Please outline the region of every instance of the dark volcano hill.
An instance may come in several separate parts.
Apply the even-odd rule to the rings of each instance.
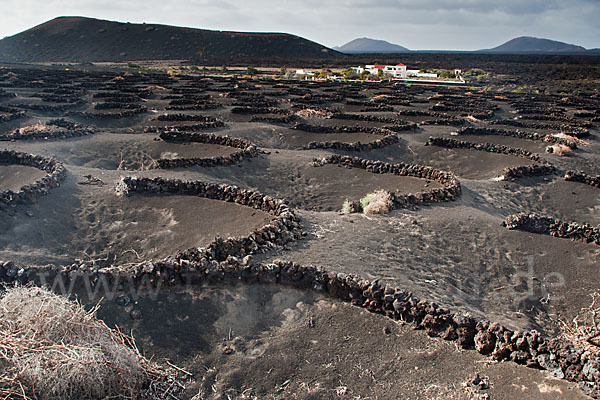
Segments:
[[[297,36],[281,33],[249,33],[205,30],[153,24],[143,24],[123,23],[79,17],[59,17],[13,36],[0,40],[0,62],[59,62],[161,60],[193,60],[211,62],[224,61],[287,61],[295,60],[328,59],[336,57],[340,54],[324,46]],[[199,49],[204,49],[203,58],[199,53]]]
[[[334,47],[334,49],[343,53],[350,54],[379,53],[400,53],[409,52],[410,50],[402,46],[395,44],[393,44],[383,40],[378,40],[367,38],[358,38],[339,47]]]
[[[482,50],[479,52],[504,53],[575,53],[580,54],[586,52],[586,49],[580,46],[552,40],[532,37],[518,37],[507,42],[497,47],[486,50]]]

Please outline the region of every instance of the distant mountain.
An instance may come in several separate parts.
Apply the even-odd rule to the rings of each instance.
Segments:
[[[13,36],[0,40],[0,62],[65,62],[161,60],[188,60],[241,63],[262,60],[273,62],[301,60],[328,59],[342,55],[324,46],[297,36],[281,33],[250,33],[204,30],[163,25],[122,23],[81,17],[59,17]]]
[[[532,37],[518,37],[507,42],[497,47],[491,49],[481,50],[478,52],[495,53],[585,53],[586,49],[580,46],[552,40]]]
[[[410,50],[402,46],[390,43],[386,41],[367,38],[358,38],[341,46],[332,48],[342,53],[350,54],[369,53],[398,53],[409,52]]]

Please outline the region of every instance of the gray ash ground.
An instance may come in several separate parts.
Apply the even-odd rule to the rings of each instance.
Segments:
[[[34,203],[0,210],[0,259],[26,264],[71,263],[78,258],[118,264],[171,255],[184,248],[206,245],[215,235],[244,235],[267,222],[269,217],[245,207],[183,196],[115,197],[111,187],[122,175],[156,176],[231,184],[287,200],[303,219],[307,238],[255,257],[256,262],[282,259],[383,280],[456,311],[463,311],[516,328],[537,329],[549,337],[560,333],[561,320],[570,319],[592,300],[589,295],[600,287],[600,246],[503,228],[501,222],[511,213],[536,212],[569,221],[599,225],[600,189],[562,180],[562,172],[576,168],[592,175],[600,175],[598,123],[577,115],[578,110],[600,110],[599,97],[584,90],[562,93],[559,87],[547,94],[515,93],[510,86],[456,88],[373,84],[250,81],[220,77],[185,76],[173,77],[163,73],[129,75],[118,69],[61,69],[11,66],[0,70],[0,87],[17,96],[0,98],[1,109],[26,110],[26,117],[0,123],[0,134],[63,116],[70,111],[99,113],[117,110],[94,110],[93,103],[113,101],[106,97],[127,96],[127,103],[147,106],[147,112],[122,118],[87,119],[72,113],[67,119],[95,127],[96,134],[80,138],[2,142],[2,147],[51,157],[63,162],[70,173],[65,183]],[[552,380],[547,374],[514,365],[490,364],[474,352],[458,352],[454,346],[344,304],[307,293],[273,287],[199,289],[195,293],[161,292],[158,300],[140,299],[141,320],[131,320],[129,311],[108,300],[100,311],[106,321],[134,331],[147,354],[179,363],[194,373],[188,395],[204,392],[207,398],[240,398],[244,394],[266,398],[467,398],[488,393],[493,398],[581,398],[574,384]],[[558,114],[542,113],[546,124],[564,125],[564,129],[517,129],[551,134],[583,128],[590,133],[569,157],[545,153],[547,143],[503,136],[453,136],[460,126],[422,124],[417,130],[397,132],[399,143],[373,151],[300,150],[305,144],[319,139],[369,142],[375,135],[364,133],[316,134],[291,129],[299,120],[287,123],[250,122],[251,116],[230,113],[235,103],[286,109],[300,100],[296,107],[312,107],[419,122],[441,118],[424,114],[440,113],[447,119],[462,119],[463,126],[517,128],[496,122],[526,116],[523,106],[558,109]],[[455,172],[464,190],[459,200],[374,216],[339,214],[344,199],[357,198],[379,188],[405,193],[435,188],[438,183],[333,166],[314,167],[312,160],[336,153],[376,160],[426,165]],[[215,158],[237,150],[214,145],[163,143],[155,133],[143,133],[159,114],[175,112],[221,118],[226,125],[206,132],[248,139],[265,152],[230,166],[145,170],[151,160],[169,153]],[[425,146],[430,135],[499,144],[536,152],[559,169],[557,175],[521,178],[511,183],[498,180],[504,168],[533,164],[528,158],[479,151]],[[1,189],[24,185],[40,177],[22,167],[0,165]],[[490,377],[491,389],[474,394],[462,385],[478,373]],[[404,102],[392,105],[394,112],[359,112],[366,107],[385,104],[384,93]],[[171,97],[190,98],[195,110],[168,110]],[[387,124],[338,119],[321,122],[325,125],[382,126]],[[72,102],[40,101],[39,93],[64,94]],[[491,119],[468,118],[494,109]],[[190,121],[169,121],[169,126],[190,125]],[[345,104],[348,99],[361,100],[363,106]],[[233,347],[233,354],[223,354],[224,345]],[[315,328],[308,328],[306,319],[314,318]],[[455,111],[434,111],[442,106]],[[410,111],[423,116],[407,116]]]
[[[320,294],[267,285],[233,287],[213,286],[195,288],[191,290],[165,289],[159,292],[143,291],[134,299],[124,294],[100,306],[99,315],[107,323],[134,330],[140,350],[156,357],[169,359],[194,376],[185,393],[190,397],[197,395],[204,399],[243,398],[272,399],[349,399],[361,398],[382,399],[476,399],[486,395],[493,399],[531,398],[536,400],[561,398],[584,399],[584,395],[573,385],[549,376],[544,372],[507,363],[491,363],[476,352],[458,350],[454,344],[438,339],[431,339],[422,331],[390,321],[347,304],[335,302]],[[131,319],[131,312],[141,313],[141,319]],[[487,385],[478,384],[477,376],[486,380]]]
[[[39,179],[43,178],[46,174],[42,171],[36,168],[22,165],[6,165],[0,164],[0,191],[10,190],[17,193],[24,185],[32,184]]]

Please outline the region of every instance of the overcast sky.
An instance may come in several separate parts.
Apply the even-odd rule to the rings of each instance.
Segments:
[[[367,37],[385,40],[413,49],[449,49],[472,50],[494,47],[517,36],[534,36],[558,40],[591,48],[600,47],[600,0],[328,0],[104,0],[1,0],[0,37],[13,35],[57,16],[83,16],[127,22],[145,22],[210,29],[244,31],[279,32],[292,33],[331,47],[343,44],[358,37]]]

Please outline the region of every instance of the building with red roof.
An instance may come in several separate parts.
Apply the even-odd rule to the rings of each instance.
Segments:
[[[395,65],[366,65],[363,69],[362,67],[354,68],[355,71],[360,74],[364,71],[368,72],[372,75],[376,75],[380,74],[380,72],[391,75],[394,78],[407,78],[407,68],[405,64],[400,63]]]

